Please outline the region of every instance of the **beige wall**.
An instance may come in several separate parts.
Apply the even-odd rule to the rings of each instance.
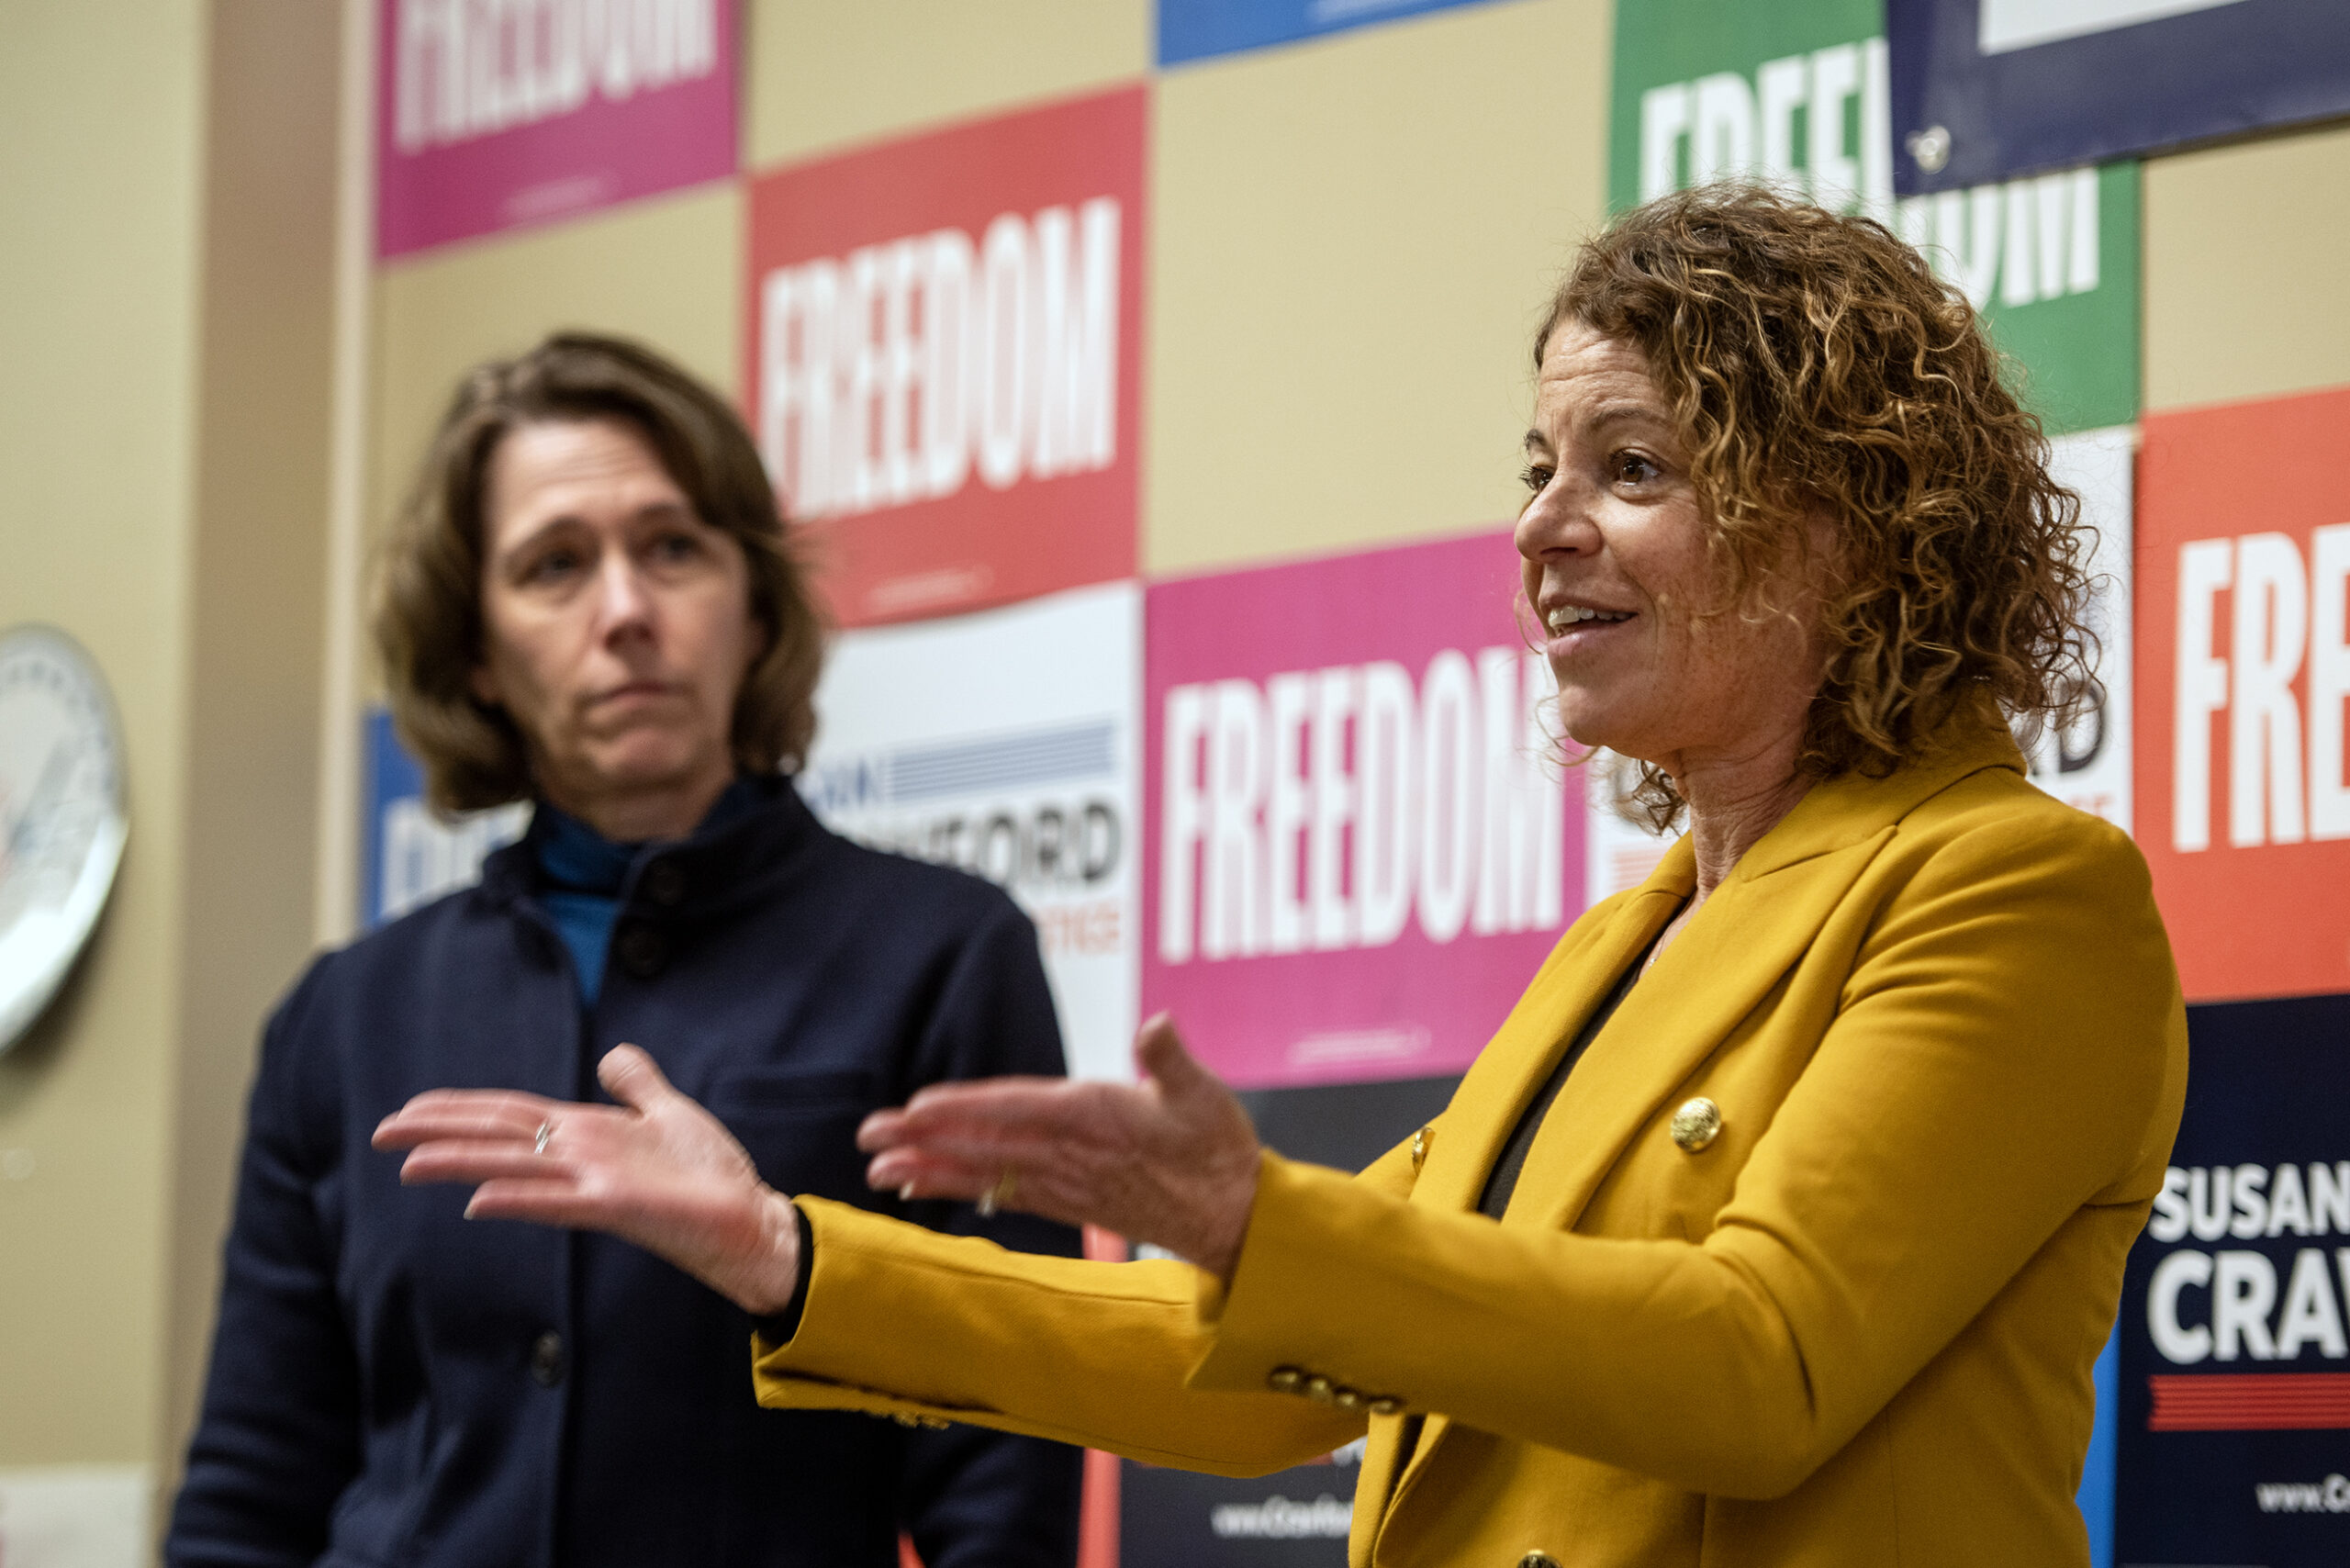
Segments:
[[[1544,0],[1448,12],[1297,48],[1229,58],[1170,72],[1158,84],[1153,149],[1144,562],[1150,572],[1185,571],[1495,523],[1513,514],[1517,449],[1530,403],[1529,335],[1570,246],[1602,217],[1609,6],[1601,0]]]
[[[204,7],[194,0],[14,0],[0,8],[0,203],[13,235],[39,234],[44,243],[0,243],[0,364],[39,369],[0,376],[0,626],[35,620],[60,625],[88,647],[112,684],[127,737],[131,835],[114,902],[79,978],[28,1038],[0,1060],[0,1144],[34,1157],[29,1179],[0,1182],[0,1257],[9,1260],[0,1322],[0,1463],[150,1461],[160,1419],[162,1280],[185,840],[191,531]]]
[[[333,10],[300,0],[10,0],[0,7],[0,209],[10,217],[0,262],[0,626],[37,620],[61,625],[88,647],[113,687],[126,734],[131,836],[116,896],[77,978],[28,1038],[0,1059],[0,1147],[31,1153],[31,1176],[0,1182],[0,1466],[130,1462],[166,1475],[182,1438],[207,1323],[237,1116],[258,1015],[306,955],[315,745],[326,375],[324,223],[331,196]]]
[[[162,1408],[156,1435],[169,1476],[196,1406],[218,1288],[219,1250],[259,1022],[309,955],[322,670],[331,334],[338,7],[313,0],[214,0],[210,20],[192,529],[187,590],[185,835],[166,1238]]]
[[[2350,288],[2345,288],[2343,258],[2350,253],[2350,127],[2337,126],[2154,160],[2144,171],[2145,405],[2150,410],[2262,397],[2350,383]]]

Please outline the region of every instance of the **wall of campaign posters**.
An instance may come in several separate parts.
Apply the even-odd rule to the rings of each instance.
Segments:
[[[1036,919],[1076,1072],[1124,1078],[1135,1021],[1161,1007],[1240,1092],[1266,1141],[1295,1157],[1358,1168],[1429,1119],[1562,926],[1591,902],[1643,879],[1671,839],[1621,809],[1622,769],[1603,757],[1562,767],[1540,711],[1550,677],[1515,624],[1515,559],[1503,532],[1172,580],[1140,580],[1147,261],[1190,241],[1151,233],[1154,85],[1138,81],[744,174],[742,403],[840,623],[803,793],[843,833],[999,880]],[[2333,8],[2299,1],[1616,0],[1606,188],[1613,210],[1711,178],[1755,178],[1890,225],[1979,309],[2096,532],[2098,702],[2028,754],[2042,787],[2138,834],[2170,927],[2190,1006],[2192,1092],[2167,1188],[2131,1261],[2081,1496],[2100,1562],[2315,1564],[2350,1554],[2350,1151],[2327,1121],[2350,1032],[2349,495],[2328,460],[2350,440],[2350,391],[2142,417],[2140,148],[2321,112],[2343,79]],[[737,7],[728,0],[383,0],[380,252],[393,258],[735,171]],[[1342,1562],[1357,1456],[1346,1450],[1254,1482],[1096,1462],[1086,1566]],[[521,822],[517,811],[440,823],[380,713],[369,720],[364,898],[375,922],[463,884]],[[1158,0],[1154,53],[1172,90],[1204,62],[1383,24],[1517,0]]]
[[[1145,223],[1146,93],[1131,88],[948,129],[763,174],[749,185],[750,262],[744,375],[753,428],[788,510],[805,527],[838,621],[858,626],[979,608],[1072,586],[1126,577],[1135,572]]]
[[[1888,0],[1888,31],[1894,51],[1894,129],[1905,154],[1896,167],[1897,185],[1906,193],[1950,189],[2266,128],[2334,117],[2350,110],[2350,13],[2329,0],[2098,0],[2055,5],[2042,0]]]
[[[377,57],[376,251],[388,259],[448,242],[575,217],[615,203],[734,174],[737,161],[736,15],[732,0],[381,0]]]
[[[1073,590],[1003,609],[906,625],[846,632],[835,643],[818,692],[819,736],[799,780],[802,794],[827,825],[866,844],[964,868],[1007,888],[1036,922],[1073,1075],[1128,1080],[1136,1014],[1139,947],[1142,588],[1128,582]]]

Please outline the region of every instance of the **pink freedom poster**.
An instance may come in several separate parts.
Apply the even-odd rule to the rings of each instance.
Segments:
[[[735,0],[381,0],[377,81],[377,256],[385,260],[452,241],[576,216],[620,202],[733,174],[738,162]]]
[[[1259,1088],[1435,1076],[1465,1069],[1582,903],[1583,790],[1561,766],[1547,710],[1550,673],[1517,631],[1516,555],[1505,530],[1351,555],[1163,583],[1149,588],[1146,626],[1146,816],[1153,835],[1145,859],[1143,1012],[1171,1011],[1192,1048],[1236,1086]]]

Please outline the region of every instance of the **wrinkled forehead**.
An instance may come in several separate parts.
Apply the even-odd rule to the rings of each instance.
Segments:
[[[1528,434],[1528,445],[1591,437],[1627,425],[1656,427],[1648,433],[1660,439],[1675,435],[1672,406],[1651,372],[1648,356],[1635,342],[1604,333],[1572,319],[1556,329],[1546,342],[1537,375],[1534,428]]]

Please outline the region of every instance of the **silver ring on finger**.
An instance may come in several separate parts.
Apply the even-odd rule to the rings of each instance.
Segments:
[[[551,1118],[541,1121],[536,1130],[533,1142],[533,1153],[542,1156],[547,1155],[555,1128],[555,1122]]]

